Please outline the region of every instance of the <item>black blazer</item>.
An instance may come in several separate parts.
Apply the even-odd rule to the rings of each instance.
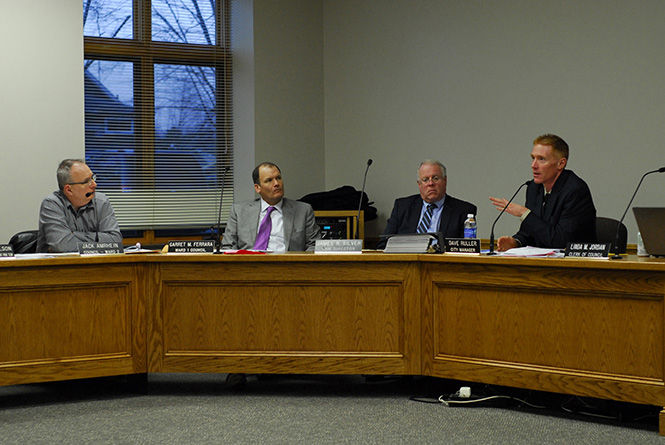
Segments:
[[[565,248],[568,242],[596,242],[596,230],[595,226],[596,212],[589,188],[586,183],[573,172],[569,170],[563,170],[553,186],[547,204],[543,210],[544,189],[542,184],[537,184],[532,181],[527,185],[526,200],[526,205],[531,211],[522,223],[518,232],[514,237],[524,246],[528,245],[537,247],[556,248]]]
[[[384,235],[379,241],[377,245],[377,249],[384,249],[386,244],[388,236],[396,234],[415,234],[419,222],[423,201],[420,195],[418,194],[407,197],[396,199],[390,216],[384,231]],[[470,203],[460,200],[449,195],[446,195],[441,215],[439,221],[439,225],[438,232],[442,233],[443,237],[452,238],[463,238],[464,223],[468,213],[477,214],[477,207]]]

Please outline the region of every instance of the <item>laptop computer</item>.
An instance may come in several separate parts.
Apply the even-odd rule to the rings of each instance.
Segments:
[[[650,255],[659,256],[665,256],[665,207],[633,207],[633,212],[646,250]]]

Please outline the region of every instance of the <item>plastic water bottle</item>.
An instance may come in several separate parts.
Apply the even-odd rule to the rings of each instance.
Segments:
[[[640,256],[649,256],[645,248],[642,237],[640,232],[638,232],[637,235],[637,255]]]
[[[474,214],[467,214],[467,218],[464,223],[464,238],[477,238],[477,226],[475,216]]]

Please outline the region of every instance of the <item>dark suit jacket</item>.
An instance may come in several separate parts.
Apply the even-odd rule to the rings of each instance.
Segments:
[[[392,211],[391,215],[388,220],[383,236],[377,245],[377,249],[384,249],[386,244],[388,236],[396,234],[415,234],[419,222],[423,201],[420,195],[418,194],[407,197],[396,199]],[[470,203],[460,200],[449,195],[446,195],[441,215],[439,221],[439,225],[438,232],[442,233],[443,237],[452,238],[463,238],[464,220],[465,222],[468,213],[477,214],[477,207]]]
[[[522,223],[518,232],[514,237],[524,246],[528,245],[537,247],[558,248],[565,248],[568,242],[596,242],[595,222],[596,212],[590,191],[586,183],[573,172],[569,170],[563,170],[553,186],[550,196],[544,210],[543,206],[544,192],[543,185],[530,181],[527,187],[526,198],[526,205],[531,211]]]
[[[319,238],[320,228],[315,222],[314,211],[310,205],[302,202],[283,198],[282,203],[283,224],[286,247],[288,251],[302,251],[314,249],[315,240]],[[252,249],[257,235],[261,205],[261,200],[255,200],[233,204],[222,240],[222,247],[226,249]]]

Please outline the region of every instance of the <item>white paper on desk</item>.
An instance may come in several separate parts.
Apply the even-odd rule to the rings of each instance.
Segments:
[[[124,254],[132,255],[133,254],[144,254],[157,253],[161,253],[161,250],[157,249],[148,249],[140,248],[138,249],[124,250]]]
[[[43,259],[59,257],[63,257],[80,256],[79,252],[65,252],[63,253],[38,253],[20,254],[16,254],[15,257],[8,257],[6,258],[25,259]]]
[[[565,254],[558,249],[544,248],[540,248],[529,246],[525,246],[527,247],[522,247],[510,249],[504,252],[499,253],[499,255],[504,256],[536,257],[563,257]]]

